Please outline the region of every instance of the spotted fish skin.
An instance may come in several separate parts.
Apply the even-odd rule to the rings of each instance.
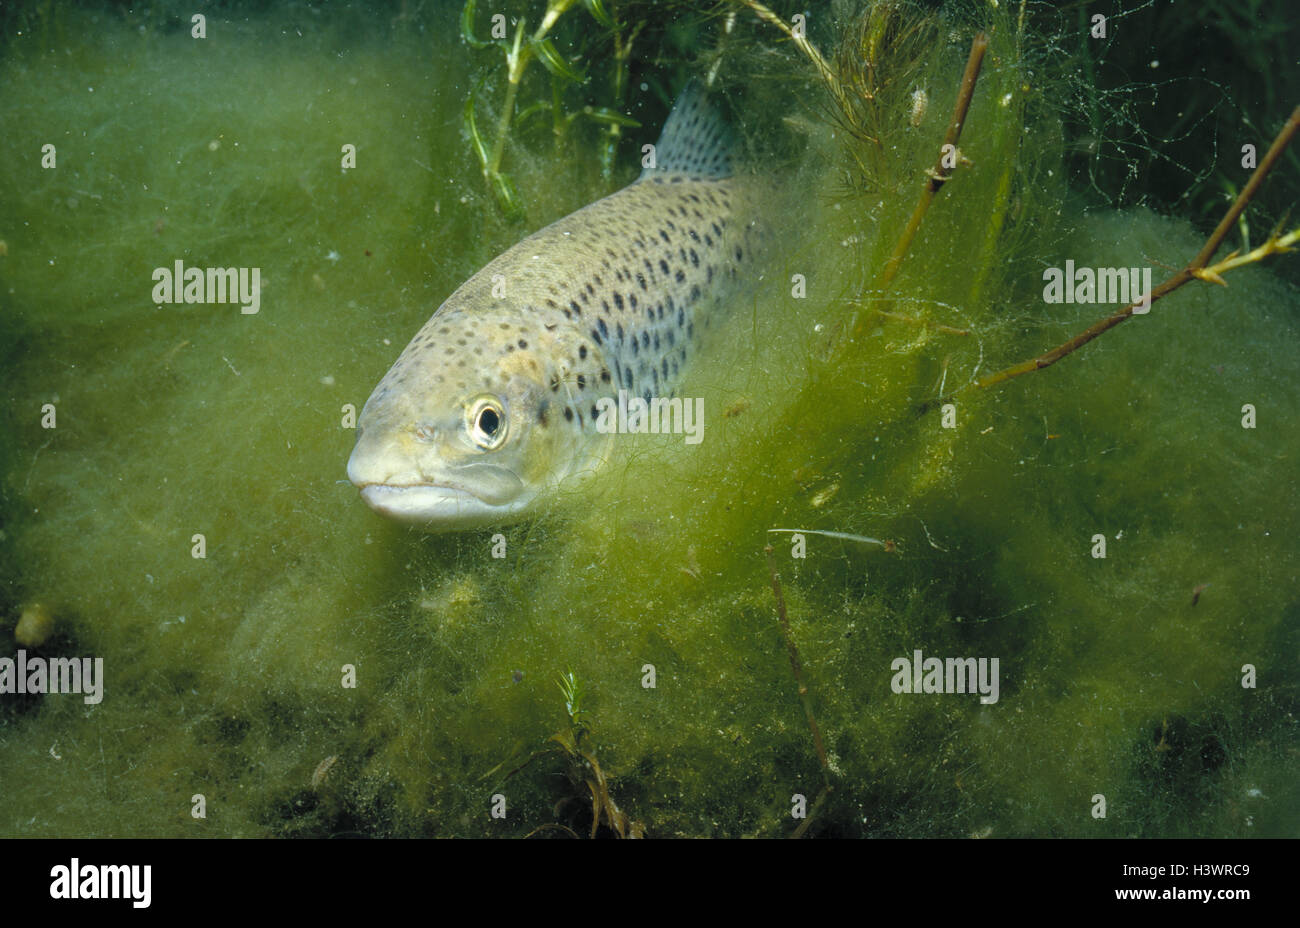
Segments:
[[[758,217],[764,189],[757,180],[734,172],[732,136],[694,83],[678,98],[654,153],[655,163],[634,183],[551,224],[498,256],[456,290],[423,326],[373,392],[362,411],[348,475],[372,509],[435,531],[496,523],[526,514],[536,501],[565,480],[597,469],[608,455],[610,437],[596,432],[597,401],[622,391],[647,398],[673,395],[708,330],[749,283],[751,268],[765,239]]]

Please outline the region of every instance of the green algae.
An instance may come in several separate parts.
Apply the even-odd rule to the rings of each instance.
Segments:
[[[1193,284],[1050,371],[956,401],[955,429],[926,403],[950,386],[1050,347],[1095,320],[1099,306],[1042,306],[1041,267],[1185,263],[1203,240],[1183,222],[1144,211],[1087,211],[1065,198],[1062,129],[1005,13],[937,20],[904,88],[880,103],[886,156],[851,192],[842,186],[845,151],[808,102],[819,99],[794,50],[780,51],[786,81],[751,80],[777,69],[768,50],[719,70],[756,161],[780,157],[786,237],[763,282],[692,374],[686,392],[706,399],[706,441],[630,436],[618,466],[533,521],[503,529],[506,557],[493,558],[493,531],[430,537],[377,519],[341,478],[354,433],[340,425],[439,301],[521,233],[497,214],[459,123],[473,58],[456,31],[374,29],[346,14],[306,26],[280,15],[209,25],[223,60],[214,67],[183,30],[69,12],[59,59],[14,50],[4,63],[1,287],[6,379],[1,596],[14,622],[24,601],[48,601],[60,624],[49,653],[105,657],[105,701],[0,698],[0,833],[11,835],[521,835],[576,813],[562,759],[545,756],[506,776],[569,723],[555,680],[571,670],[582,683],[589,740],[620,806],[654,835],[785,835],[793,794],[816,795],[823,779],[780,636],[762,548],[772,543],[835,789],[811,833],[843,835],[1278,835],[1296,831],[1294,657],[1299,616],[1295,490],[1300,391],[1295,291],[1258,266],[1235,271],[1228,290]],[[970,32],[992,26],[990,60],[961,145],[975,163],[948,184],[888,295],[869,289],[910,210],[950,109]],[[598,148],[577,135],[557,154],[546,133],[520,137],[509,168],[536,225],[608,192]],[[152,305],[150,272],[179,257],[190,265],[262,267],[262,308]],[[915,651],[1001,658],[1001,699],[893,694],[890,662]],[[891,541],[893,550],[811,535],[802,560],[776,526],[859,533]],[[929,115],[914,127],[905,116],[912,84],[930,88]],[[59,169],[43,171],[35,154],[47,140],[58,147]],[[813,34],[829,44],[852,27],[848,15]],[[358,146],[358,169],[339,170],[342,144]],[[882,302],[925,325],[869,315]],[[40,429],[41,404],[57,405],[58,428]],[[1240,427],[1244,403],[1258,406],[1259,428]],[[1242,664],[1258,667],[1259,688],[1241,688]],[[1096,533],[1107,536],[1107,559],[1089,556]],[[493,795],[507,797],[506,819],[490,818]],[[191,557],[193,534],[205,534],[207,558]],[[1107,796],[1107,818],[1092,817],[1094,794]]]

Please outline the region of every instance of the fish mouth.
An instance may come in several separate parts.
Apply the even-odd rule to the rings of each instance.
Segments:
[[[485,501],[468,491],[452,487],[438,486],[398,486],[383,484],[371,484],[361,487],[361,497],[369,507],[382,515],[404,522],[436,529],[440,527],[455,528],[467,525],[491,523],[507,516],[516,508],[509,504],[497,505]]]
[[[522,509],[526,502],[523,481],[504,468],[487,465],[469,465],[462,469],[469,480],[441,483],[421,483],[403,484],[354,481],[360,490],[363,501],[373,510],[384,516],[431,530],[454,529],[503,521]]]

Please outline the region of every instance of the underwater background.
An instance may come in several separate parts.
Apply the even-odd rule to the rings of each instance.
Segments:
[[[102,657],[103,702],[68,694],[0,694],[0,835],[29,836],[1295,836],[1300,830],[1297,662],[1300,657],[1300,261],[1285,253],[1182,288],[1048,369],[984,389],[973,382],[1060,344],[1111,311],[1100,304],[1043,302],[1045,267],[1151,267],[1157,282],[1190,261],[1249,176],[1241,146],[1263,153],[1299,99],[1296,15],[1285,2],[1117,5],[1097,38],[1091,6],[1014,3],[771,2],[776,19],[803,25],[851,98],[837,104],[802,45],[744,2],[562,2],[541,40],[542,0],[372,3],[60,3],[8,2],[0,14],[0,656]],[[633,435],[605,474],[531,519],[500,528],[431,535],[375,516],[344,477],[356,412],[410,337],[459,283],[528,233],[634,180],[676,94],[690,77],[713,81],[755,172],[776,180],[778,247],[684,387],[706,403],[705,440]],[[880,280],[943,141],[974,34],[991,43],[960,141],[961,163],[931,206],[895,279]],[[895,693],[892,663],[914,655],[999,659],[999,696]],[[261,268],[261,305],[155,303],[153,271],[185,266]],[[1285,153],[1219,253],[1259,247],[1298,199],[1300,158]],[[511,95],[507,56],[518,33],[531,54]]]

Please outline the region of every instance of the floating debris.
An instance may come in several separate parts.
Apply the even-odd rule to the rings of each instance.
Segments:
[[[311,779],[311,788],[317,789],[326,782],[332,769],[339,759],[338,755],[330,755],[321,761],[315,769]]]
[[[24,647],[39,647],[53,634],[55,622],[52,612],[47,606],[39,603],[31,603],[24,608],[14,631],[14,636],[17,643]]]
[[[771,533],[788,533],[809,534],[858,542],[874,544],[889,549],[890,543],[866,536],[840,532],[803,529],[775,528],[767,531]]]

